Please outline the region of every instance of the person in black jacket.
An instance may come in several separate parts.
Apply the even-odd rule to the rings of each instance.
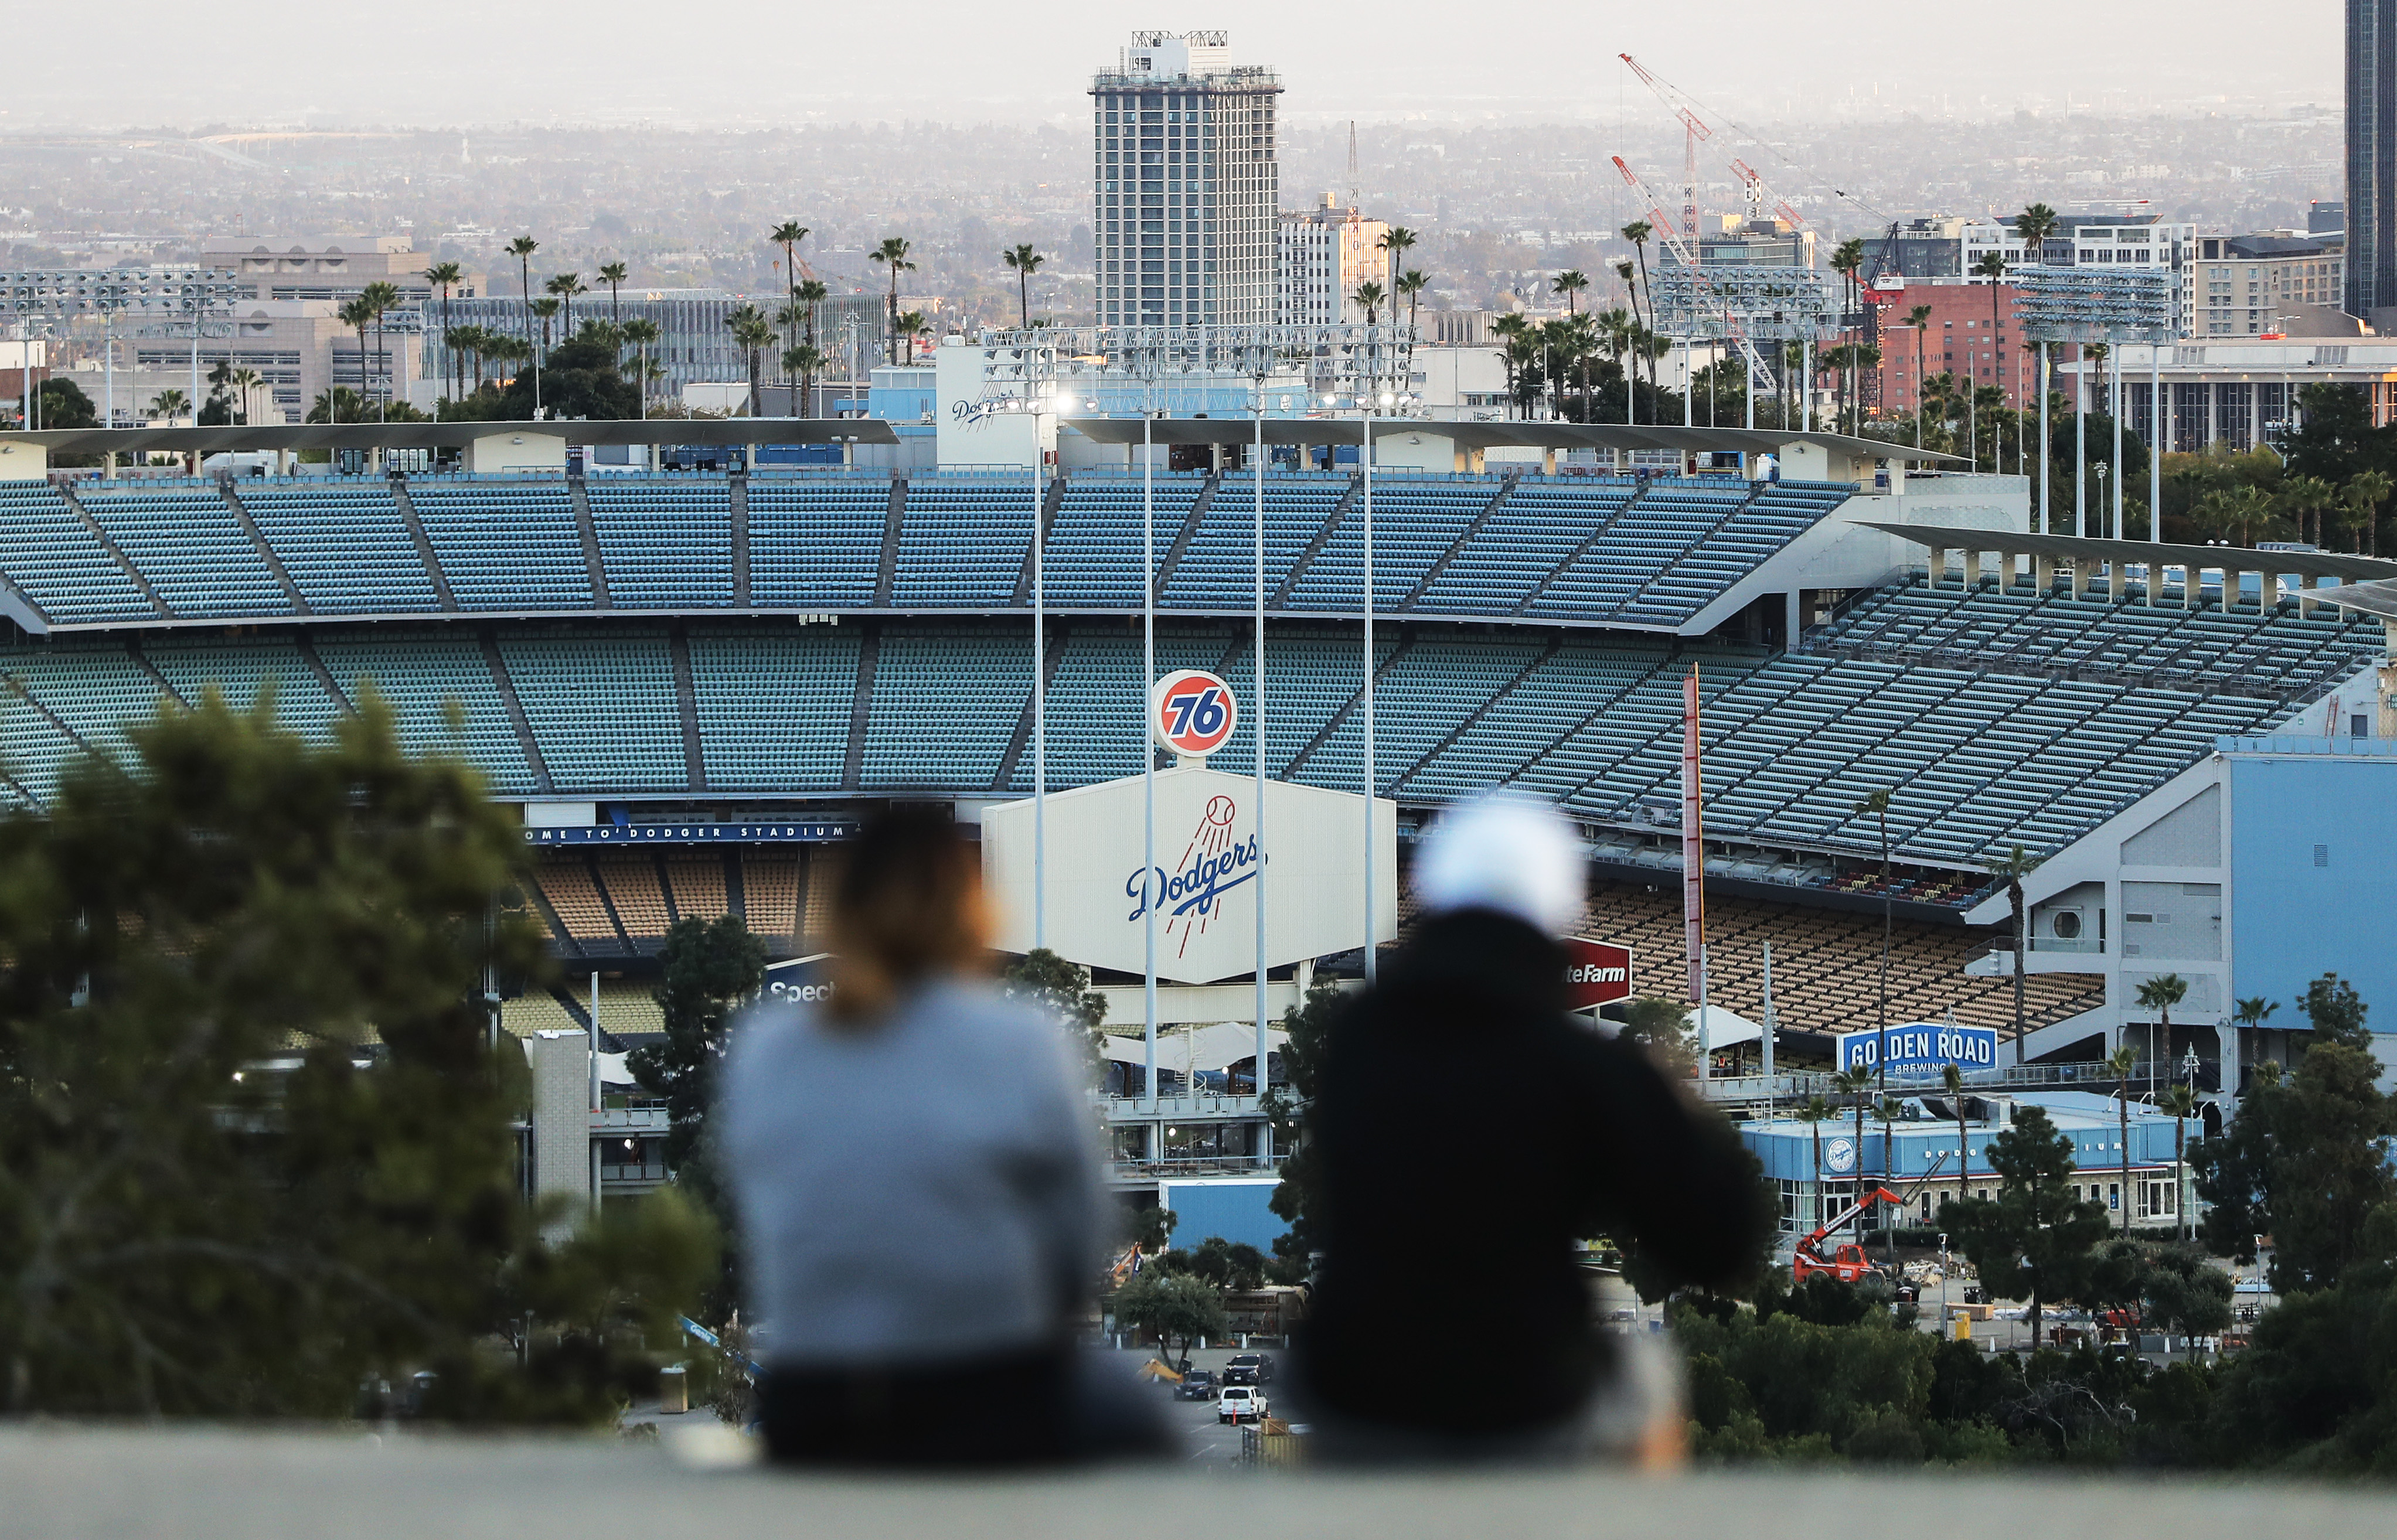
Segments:
[[[1483,801],[1449,817],[1424,843],[1413,885],[1429,911],[1369,990],[1331,1025],[1308,1128],[1320,1174],[1316,1219],[1322,1254],[1309,1321],[1296,1348],[1320,1452],[1334,1457],[1453,1458],[1570,1455],[1591,1452],[1588,1420],[1616,1368],[1610,1339],[1599,1332],[1573,1242],[1603,1234],[1636,1243],[1654,1268],[1686,1285],[1726,1285],[1749,1263],[1768,1219],[1751,1160],[1724,1122],[1667,1079],[1644,1052],[1566,1014],[1566,955],[1553,936],[1579,921],[1586,890],[1579,843],[1554,810],[1520,802]]]

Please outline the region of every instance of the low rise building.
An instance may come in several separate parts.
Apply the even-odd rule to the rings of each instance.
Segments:
[[[2020,345],[2014,284],[2001,283],[1993,310],[1988,281],[1908,281],[1894,303],[1881,310],[1881,407],[1886,415],[1909,417],[1920,408],[1923,381],[1951,374],[1958,385],[1993,386],[2004,392],[2007,407],[2018,407],[2036,398],[2038,383],[2036,353]],[[1912,315],[1918,308],[1930,313],[1918,326]]]
[[[1377,280],[1387,290],[1388,256],[1380,244],[1390,229],[1386,221],[1364,219],[1355,208],[1340,208],[1333,194],[1325,193],[1318,208],[1280,214],[1277,322],[1286,325],[1357,324],[1366,319],[1353,297],[1360,284]],[[1391,312],[1386,300],[1381,315],[1386,319]]]
[[[2307,234],[2293,231],[2268,231],[2239,236],[2201,236],[2189,281],[2196,305],[2195,337],[2361,335],[2362,325],[2344,314],[2344,234]]]

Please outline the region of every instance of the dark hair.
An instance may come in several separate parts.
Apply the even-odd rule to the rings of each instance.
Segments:
[[[984,957],[987,944],[977,852],[963,839],[945,809],[900,805],[875,815],[848,850],[847,865],[835,885],[829,921],[835,986],[824,1011],[829,1020],[850,1026],[866,1024],[885,1016],[907,989],[936,973],[967,971]]]

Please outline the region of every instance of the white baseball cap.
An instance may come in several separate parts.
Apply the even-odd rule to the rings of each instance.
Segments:
[[[1585,855],[1573,827],[1551,804],[1520,796],[1486,795],[1448,810],[1425,836],[1413,867],[1413,886],[1420,900],[1432,912],[1482,907],[1515,916],[1553,936],[1566,932],[1581,919],[1587,900]]]

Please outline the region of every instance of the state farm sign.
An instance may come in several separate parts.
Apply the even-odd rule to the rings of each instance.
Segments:
[[[1566,984],[1569,1009],[1583,1010],[1631,998],[1631,952],[1624,946],[1572,936],[1561,941],[1567,954]]]

